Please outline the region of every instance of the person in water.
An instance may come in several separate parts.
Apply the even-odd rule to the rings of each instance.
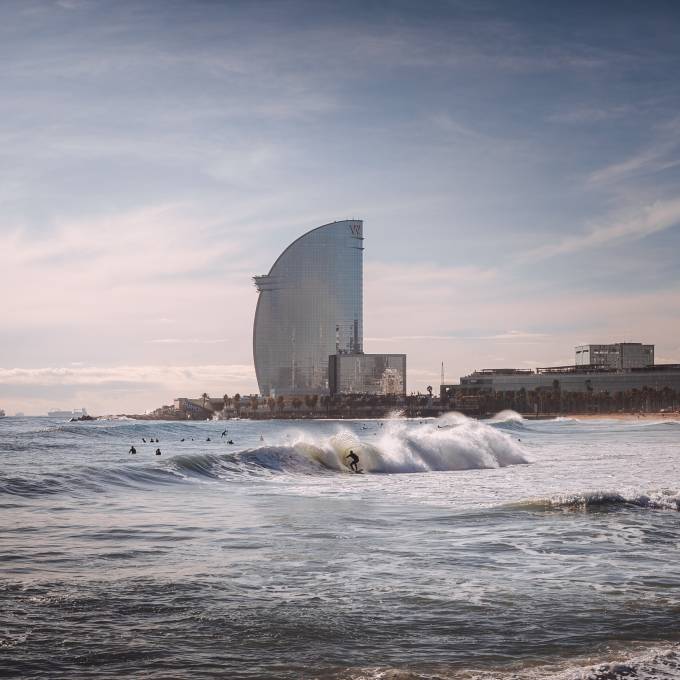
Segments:
[[[142,442],[145,443],[146,443],[146,439],[144,438],[142,438]]]
[[[345,458],[351,458],[350,467],[354,472],[359,472],[358,467],[359,458],[351,449],[350,451]]]
[[[221,437],[225,437],[227,435],[228,429],[227,431],[226,429],[222,432]]]
[[[161,455],[161,451],[160,448],[157,448],[155,452],[155,455]]]
[[[233,440],[229,439],[227,443],[230,445],[233,445],[234,444]]]
[[[210,442],[208,441],[211,441],[211,439],[212,438],[208,437],[207,436],[206,441]]]
[[[135,454],[137,453],[136,449],[133,444],[129,450],[129,454]]]

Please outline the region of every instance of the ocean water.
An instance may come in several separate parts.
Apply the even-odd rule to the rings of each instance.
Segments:
[[[680,678],[680,422],[528,420],[507,412],[481,423],[452,413],[437,420],[212,422],[196,423],[109,421],[66,423],[46,418],[0,419],[0,678],[325,678],[334,680],[448,678]],[[351,474],[342,459],[351,448],[358,453],[364,474]]]

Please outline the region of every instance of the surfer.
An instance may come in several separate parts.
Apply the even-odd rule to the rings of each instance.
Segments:
[[[350,450],[350,451],[345,458],[351,458],[350,467],[355,473],[359,471],[358,468],[359,457],[352,451],[354,450]]]
[[[221,437],[225,437],[227,434],[228,430],[226,429],[222,432]]]
[[[233,440],[229,439],[227,443],[230,445],[233,445],[234,444]]]
[[[146,439],[144,438],[142,438],[142,442],[145,443],[146,443]]]
[[[159,456],[160,454],[161,456],[161,452],[160,448],[157,448],[155,452],[155,455]]]
[[[207,436],[206,441],[210,442],[208,441],[211,441],[211,439],[212,438],[208,437]]]
[[[133,444],[129,450],[129,454],[135,454],[137,453],[136,449]]]

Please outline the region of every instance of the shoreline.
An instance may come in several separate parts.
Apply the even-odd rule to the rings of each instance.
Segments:
[[[309,415],[294,414],[290,413],[273,417],[252,417],[245,415],[238,418],[194,419],[162,417],[145,414],[124,414],[89,417],[85,419],[70,420],[66,422],[77,422],[103,420],[123,420],[177,422],[181,423],[190,422],[227,422],[236,420],[259,421],[270,421],[293,420],[299,421],[322,420],[337,420],[358,421],[389,420],[390,416],[362,416],[357,413],[346,417],[335,415],[315,414]],[[542,420],[572,419],[581,421],[592,420],[602,420],[635,421],[680,420],[680,412],[660,412],[628,413],[615,412],[607,413],[559,413],[531,414],[514,412],[526,421]],[[456,413],[472,419],[481,420],[491,420],[498,417],[502,411],[497,414],[489,414],[483,416],[453,410],[415,416],[400,416],[413,420],[435,419],[450,413]]]

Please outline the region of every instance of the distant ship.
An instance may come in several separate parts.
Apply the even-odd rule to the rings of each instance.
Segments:
[[[87,416],[87,412],[85,408],[80,409],[75,409],[70,411],[60,410],[56,410],[48,411],[47,415],[50,417],[59,418],[67,418]]]

